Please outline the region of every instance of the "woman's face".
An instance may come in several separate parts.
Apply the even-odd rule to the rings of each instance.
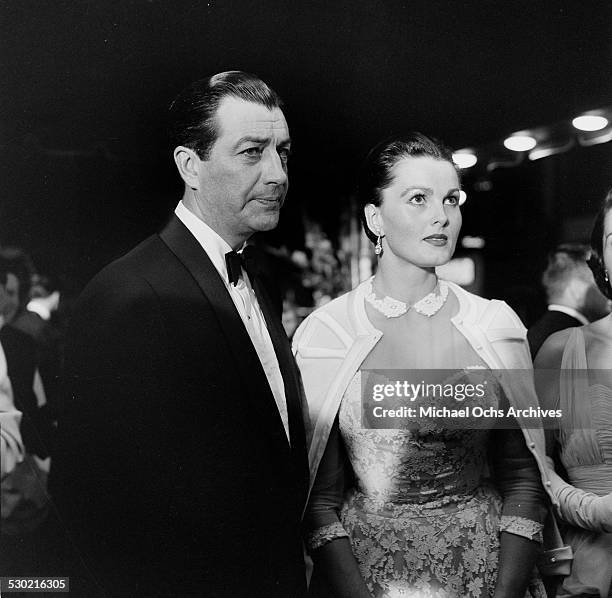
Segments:
[[[462,221],[459,205],[460,191],[458,176],[452,163],[427,156],[402,158],[392,169],[392,182],[382,193],[382,202],[373,215],[370,228],[374,231],[380,229],[384,235],[383,250],[419,267],[430,268],[447,263],[453,255]]]

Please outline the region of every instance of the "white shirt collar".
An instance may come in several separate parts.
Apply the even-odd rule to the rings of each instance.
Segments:
[[[51,310],[45,305],[43,301],[35,298],[30,301],[27,305],[26,309],[30,312],[34,313],[40,316],[43,320],[48,321],[51,317]]]
[[[223,280],[227,282],[228,278],[227,268],[225,258],[225,254],[232,251],[232,247],[208,225],[192,212],[180,201],[175,210],[175,214],[189,230],[208,255]]]
[[[576,319],[583,325],[589,324],[589,320],[581,313],[575,309],[567,306],[556,304],[549,304],[548,307],[548,311],[555,311],[564,313]]]

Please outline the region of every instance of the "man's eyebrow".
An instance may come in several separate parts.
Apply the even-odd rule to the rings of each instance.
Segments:
[[[245,136],[236,141],[235,147],[237,147],[244,143],[249,143],[264,144],[268,142],[270,138],[263,137],[249,136]]]
[[[245,143],[252,143],[260,145],[264,145],[270,142],[270,137],[244,136],[237,141],[234,147],[237,148]],[[291,138],[287,138],[280,141],[277,145],[279,147],[285,147],[291,145]]]

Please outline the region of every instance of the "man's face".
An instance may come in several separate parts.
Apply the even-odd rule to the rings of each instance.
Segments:
[[[19,305],[19,279],[12,273],[8,273],[5,285],[0,284],[0,315],[3,316],[6,323],[10,322],[17,313]]]
[[[196,203],[200,214],[207,223],[234,248],[240,247],[253,233],[273,229],[278,223],[280,210],[288,189],[287,165],[290,148],[290,139],[287,124],[282,111],[278,108],[271,110],[262,105],[227,96],[221,102],[216,114],[217,137],[206,160],[199,160],[198,187],[195,192]]]

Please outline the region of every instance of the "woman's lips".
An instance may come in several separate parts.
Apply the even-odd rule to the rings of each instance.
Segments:
[[[448,241],[447,235],[441,234],[437,234],[435,235],[431,235],[423,239],[426,242],[432,245],[437,247],[441,247],[447,245]]]

